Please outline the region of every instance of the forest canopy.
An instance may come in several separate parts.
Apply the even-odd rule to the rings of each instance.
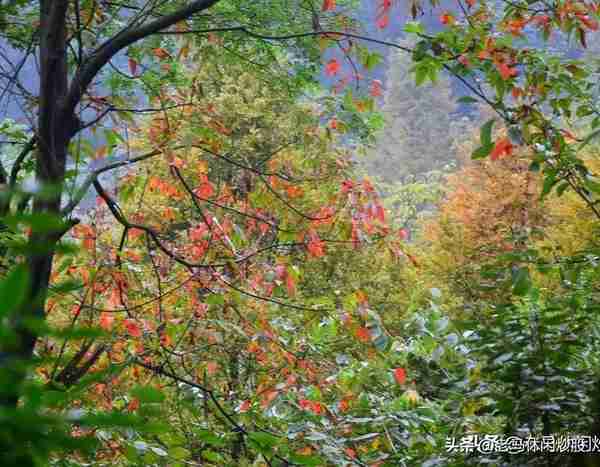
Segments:
[[[151,465],[156,466],[600,466],[600,293],[598,228],[600,217],[598,62],[599,2],[569,0],[374,0],[199,0],[191,1],[9,0],[0,3],[0,462],[7,466]]]

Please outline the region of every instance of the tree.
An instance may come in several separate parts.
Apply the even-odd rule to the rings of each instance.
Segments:
[[[25,296],[6,311],[10,318],[11,338],[3,341],[0,366],[11,384],[4,389],[2,403],[3,415],[19,415],[17,401],[25,386],[25,368],[30,362],[46,316],[61,299],[54,296],[59,287],[52,279],[65,271],[51,269],[55,255],[67,251],[63,238],[70,230],[88,246],[95,241],[96,230],[72,216],[91,186],[106,203],[107,212],[124,228],[124,234],[146,232],[149,250],[158,249],[165,255],[191,270],[203,259],[201,232],[191,250],[175,241],[182,224],[166,231],[155,225],[156,217],[148,216],[149,225],[124,214],[101,178],[102,174],[159,156],[169,161],[168,170],[160,174],[181,184],[178,190],[155,173],[149,182],[150,188],[167,196],[188,197],[194,205],[219,189],[202,173],[195,193],[188,191],[173,141],[167,139],[181,128],[169,128],[174,111],[191,106],[181,98],[198,98],[227,72],[227,62],[245,62],[250,69],[261,70],[248,78],[251,89],[255,80],[267,80],[273,92],[287,91],[286,100],[268,102],[275,114],[285,111],[289,103],[317,81],[314,76],[320,56],[316,42],[299,37],[287,56],[259,33],[266,30],[279,35],[313,23],[317,10],[298,4],[295,22],[289,22],[288,2],[273,2],[271,7],[212,1],[165,3],[50,2],[16,2],[2,6],[3,36],[13,49],[23,52],[6,81],[5,94],[14,89],[26,112],[34,115],[26,141],[22,130],[9,125],[4,129],[10,144],[22,148],[18,153],[3,153],[2,181],[5,185],[2,209],[3,221],[11,236],[5,245],[9,255],[22,254],[25,266],[18,280],[28,284]],[[247,198],[258,179],[267,192],[297,217],[309,222],[331,218],[330,211],[303,214],[303,208],[312,211],[324,200],[316,199],[297,209],[288,200],[302,195],[289,166],[265,167],[269,158],[285,149],[291,164],[296,156],[292,146],[313,141],[312,153],[302,160],[302,168],[315,176],[336,164],[315,156],[329,144],[318,135],[314,114],[295,121],[306,133],[295,134],[298,140],[284,143],[282,133],[261,134],[262,126],[273,130],[272,122],[280,117],[263,114],[259,102],[242,126],[231,129],[211,108],[212,101],[189,118],[194,130],[178,145],[210,153],[222,161],[212,169],[231,189],[222,202],[236,204],[240,214],[254,220],[245,226],[261,237],[279,231],[291,231],[284,220],[262,215],[260,200]],[[110,350],[87,339],[76,350],[60,372],[53,372],[48,383],[72,387]],[[202,221],[205,228],[222,230],[218,237],[219,247],[209,244],[211,262],[202,268],[236,269],[260,252],[260,241],[265,243],[264,252],[276,247],[265,238],[256,240],[259,251],[240,258],[232,250],[222,255],[221,246],[231,250],[231,225],[212,224],[213,218]],[[190,49],[206,41],[227,52],[223,62],[200,80],[187,79],[180,74],[180,62],[191,62]],[[132,151],[128,132],[136,133],[134,115],[155,114],[148,132],[149,146],[147,153],[123,160],[117,151]],[[85,268],[78,270],[85,282],[92,281],[91,296],[100,295],[103,287],[112,287],[113,304],[120,303],[125,282],[119,273],[102,276]],[[32,54],[38,54],[40,63],[39,90],[31,95],[18,73]],[[321,256],[325,246],[314,229],[296,231],[290,246],[306,247],[311,255]],[[27,464],[53,448],[50,444],[35,452],[28,442],[7,452],[9,462]],[[16,422],[6,429],[17,431],[2,437],[3,446],[19,446],[19,426]],[[97,169],[91,164],[83,170],[89,158],[101,159],[108,155],[111,162]],[[344,21],[344,16],[325,12],[322,24]],[[34,174],[37,185],[32,190],[18,184]],[[132,323],[128,323],[131,338],[141,331]],[[163,214],[168,220],[175,207],[166,205]],[[167,80],[180,89],[179,96],[172,93]],[[235,148],[239,159],[230,159],[226,153]],[[234,112],[226,106],[241,104],[223,102],[222,112]],[[107,329],[110,318],[104,315],[99,322]],[[255,159],[246,159],[243,151],[254,151]],[[238,40],[240,35],[254,38],[251,42]],[[90,135],[102,129],[102,136],[90,139]],[[255,203],[248,211],[243,202]],[[253,33],[244,24],[261,30]],[[35,154],[35,164],[31,163],[30,154]]]
[[[186,457],[219,463],[222,457],[205,446],[226,446],[232,463],[240,457],[241,438],[247,437],[258,461],[287,463],[313,447],[293,442],[276,447],[276,439],[260,430],[249,432],[223,407],[222,400],[244,390],[257,392],[265,410],[295,383],[283,379],[282,365],[296,363],[308,383],[316,383],[333,362],[323,358],[321,368],[302,357],[314,342],[321,356],[333,347],[339,319],[322,319],[305,342],[274,320],[272,305],[318,314],[328,307],[287,303],[285,296],[294,296],[298,272],[285,256],[292,253],[320,259],[332,243],[355,247],[391,233],[371,183],[348,179],[345,149],[334,155],[329,144],[337,138],[349,148],[368,140],[380,120],[373,111],[379,83],[361,76],[381,60],[363,44],[375,43],[412,54],[417,85],[448,72],[462,82],[476,99],[488,105],[507,126],[507,133],[493,133],[494,119],[483,125],[474,158],[507,159],[522,145],[533,149],[530,169],[543,171],[542,195],[572,190],[598,219],[598,182],[580,155],[597,134],[598,116],[593,92],[595,73],[577,60],[559,57],[519,40],[527,27],[548,36],[556,28],[575,35],[584,48],[590,31],[598,29],[596,6],[580,2],[509,2],[498,16],[494,4],[470,0],[441,15],[442,31],[430,32],[414,21],[405,28],[418,39],[413,47],[361,35],[360,19],[344,13],[354,2],[246,2],[210,0],[189,2],[40,2],[16,1],[1,5],[2,36],[24,54],[3,77],[8,86],[35,117],[28,140],[15,125],[1,125],[21,152],[3,154],[2,220],[9,232],[3,246],[6,255],[22,256],[3,282],[4,291],[11,287],[21,291],[7,309],[0,368],[11,384],[1,399],[2,416],[39,414],[52,395],[29,391],[26,371],[39,335],[48,334],[44,320],[59,302],[58,324],[67,325],[63,305],[73,298],[73,285],[50,282],[63,274],[80,274],[91,298],[78,296],[72,320],[81,315],[78,303],[92,311],[85,315],[107,329],[116,325],[122,339],[109,350],[86,331],[82,345],[60,347],[56,369],[43,377],[70,397],[82,392],[67,390],[98,363],[113,378],[98,384],[98,402],[111,402],[112,383],[122,392],[117,373],[133,362],[164,381],[195,389],[216,409],[209,423],[235,432],[214,438],[206,427],[199,446],[178,446],[186,431],[176,440],[141,441],[140,450],[162,458],[169,442],[186,450]],[[214,360],[202,361],[194,351],[181,357],[181,372],[189,361],[200,366],[205,381],[228,365],[219,392],[169,369],[171,345],[188,344],[193,350],[198,337],[208,338],[207,349],[219,340],[218,322],[190,335],[165,310],[164,281],[180,280],[186,271],[197,287],[178,297],[184,309],[203,313],[207,304],[213,321],[225,313],[237,326],[248,324],[234,310],[242,302],[260,328],[260,337],[274,357],[241,385],[237,344],[248,341],[247,331],[213,352]],[[457,338],[432,339],[429,334],[449,328],[432,298],[428,322],[423,316],[405,328],[419,337],[410,354],[443,390],[430,387],[427,411],[439,420],[456,414],[443,412],[435,399],[449,386],[437,349]],[[538,301],[530,268],[536,258],[521,243],[498,273],[516,297],[506,309],[519,319],[541,308],[552,310],[563,298]],[[379,360],[372,366],[380,382],[357,409],[365,415],[370,397],[384,402],[387,420],[394,420],[391,411],[417,403],[419,392],[410,388],[399,400],[388,399],[383,374],[405,388],[406,371],[395,358]],[[358,294],[355,301],[361,325],[351,324],[357,337],[381,352],[387,340],[383,323],[368,305],[368,297]],[[578,270],[576,259],[560,270],[579,317],[596,305],[584,280],[592,272]],[[22,426],[16,416],[3,437],[11,462],[27,466],[53,449],[50,440],[31,456],[15,442]],[[332,391],[304,387],[296,408],[317,415],[348,386],[343,382]],[[160,391],[135,387],[126,400],[128,410],[150,418],[163,398]],[[92,253],[53,270],[54,255],[68,249],[61,239],[71,231]],[[91,186],[101,199],[95,226],[71,217]],[[36,50],[40,59],[39,92],[31,93],[19,78],[21,69]],[[148,172],[131,172],[117,194],[100,175],[138,164]],[[148,291],[159,318],[148,325],[135,311]],[[592,131],[582,138],[574,134],[570,119],[592,117]],[[384,0],[378,5],[377,28],[387,28],[394,3]],[[263,366],[266,352],[249,345],[242,364]],[[453,375],[465,377],[461,349],[454,347],[446,363],[459,369]],[[111,155],[108,165],[81,173],[85,157],[101,158]],[[103,141],[89,141],[83,131],[99,131],[104,117],[114,117],[110,127],[103,128]],[[182,72],[196,58],[208,64],[197,79]],[[333,95],[319,94],[317,75],[320,71],[333,85]],[[291,105],[312,97],[319,106],[285,114]],[[393,254],[418,264],[394,238],[388,245]],[[415,438],[426,436],[431,422],[420,418],[414,427]],[[507,433],[520,426],[531,413],[524,412],[505,424]],[[299,358],[272,341],[277,336],[298,347]],[[144,246],[142,273],[120,271],[138,259]],[[562,351],[559,333],[550,315],[554,354]],[[243,77],[249,95],[226,78],[232,72]],[[339,449],[348,440],[328,437],[324,447]],[[138,114],[155,114],[141,130],[136,129]],[[361,446],[371,462],[383,462],[372,447]],[[211,156],[211,161],[187,172],[200,154]],[[94,426],[94,417],[72,415],[81,426]],[[124,356],[127,346],[134,347],[134,361],[109,361]],[[33,172],[37,184],[30,189],[18,186]],[[60,440],[65,447],[73,440],[62,423]],[[318,184],[306,192],[298,183],[307,177]],[[360,465],[360,456],[351,446],[345,457]],[[148,355],[140,339],[154,332]],[[592,298],[582,306],[576,305],[580,291]],[[90,300],[97,298],[113,308],[99,309]],[[410,459],[421,459],[432,453],[426,447]],[[254,79],[268,83],[267,91],[253,87]],[[50,338],[43,356],[56,355]],[[331,305],[331,297],[316,298],[316,305]],[[238,406],[241,413],[256,401],[245,400]],[[411,12],[416,19],[422,5],[414,1]],[[88,278],[80,260],[94,265]],[[297,140],[279,144],[289,131]],[[114,321],[115,307],[128,318]],[[109,93],[94,83],[105,79]],[[250,219],[241,230],[237,216]],[[202,46],[219,48],[205,56]],[[132,418],[124,417],[120,425],[133,425]],[[276,154],[286,162],[270,164]],[[214,83],[224,84],[226,92],[220,93]],[[39,432],[51,423],[43,417]],[[351,386],[355,375],[343,373]],[[34,410],[22,411],[18,400]],[[240,61],[252,74],[241,73]],[[243,119],[232,110],[244,108]],[[186,416],[200,410],[187,407]]]
[[[396,51],[391,57],[387,79],[388,87],[385,93],[385,102],[381,110],[387,125],[378,139],[376,148],[364,162],[371,175],[381,177],[383,181],[390,183],[404,180],[409,176],[418,176],[430,171],[441,170],[445,167],[456,163],[460,141],[464,134],[473,130],[468,116],[459,116],[459,105],[453,101],[452,82],[450,76],[440,76],[440,82],[416,86],[411,68],[411,57],[401,51]],[[407,41],[405,45],[410,48],[415,45]]]

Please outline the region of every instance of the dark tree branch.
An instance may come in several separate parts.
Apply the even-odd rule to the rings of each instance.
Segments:
[[[197,0],[171,14],[156,19],[148,24],[140,26],[134,29],[122,31],[104,43],[90,55],[73,79],[66,99],[63,111],[68,115],[74,112],[83,95],[99,72],[118,52],[144,38],[156,33],[211,7],[220,0]]]

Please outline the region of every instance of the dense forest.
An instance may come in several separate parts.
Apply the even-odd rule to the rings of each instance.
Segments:
[[[0,466],[235,466],[260,467],[309,466],[600,466],[600,183],[599,0],[0,0]]]

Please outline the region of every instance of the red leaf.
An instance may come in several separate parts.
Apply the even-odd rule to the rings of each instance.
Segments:
[[[526,25],[528,21],[529,20],[523,19],[516,19],[508,22],[508,29],[512,35],[517,36],[517,37],[522,35],[522,31],[523,29]]]
[[[375,208],[375,216],[381,223],[385,223],[385,212],[383,207],[381,204],[377,204]]]
[[[112,329],[112,327],[114,320],[114,316],[110,313],[103,312],[100,316],[100,327],[108,331]]]
[[[136,60],[132,58],[129,58],[128,61],[129,68],[131,75],[135,76],[137,73],[137,65],[138,65]]]
[[[582,13],[575,13],[575,16],[589,29],[593,31],[597,31],[599,29],[599,25],[598,21],[594,18],[589,16]]]
[[[246,400],[242,402],[238,409],[240,413],[244,413],[248,411],[250,408],[250,404],[251,406],[250,400]]]
[[[514,147],[509,138],[505,137],[497,141],[490,155],[492,160],[497,160],[505,156],[511,156]]]
[[[517,76],[518,72],[517,69],[510,66],[507,63],[503,62],[497,62],[496,66],[501,75],[504,80],[508,80],[512,77]]]
[[[320,414],[322,410],[322,406],[319,402],[313,401],[306,399],[300,399],[299,402],[300,407],[305,410],[309,410],[316,414]]]
[[[203,173],[200,177],[202,183],[193,191],[197,196],[203,199],[209,198],[213,196],[215,192],[214,188],[211,182],[207,178]]]
[[[340,63],[337,59],[333,58],[327,63],[325,68],[325,72],[327,76],[335,76],[339,71],[341,67]]]
[[[342,186],[341,188],[343,193],[347,193],[353,190],[354,188],[354,184],[352,181],[352,180],[347,179],[342,182]]]
[[[336,0],[324,0],[323,3],[322,7],[322,11],[330,11],[335,9],[336,5]]]
[[[127,407],[128,412],[132,412],[138,409],[140,404],[138,399],[133,398],[129,403]]]
[[[379,29],[385,29],[389,24],[389,15],[385,14],[378,18],[376,25]]]
[[[302,399],[298,401],[301,408],[306,410],[311,408],[312,402],[312,401],[306,399]]]
[[[138,338],[142,336],[142,332],[138,325],[132,320],[124,320],[124,325],[129,335]]]
[[[440,17],[440,22],[444,25],[452,25],[454,22],[455,21],[453,15],[448,12],[444,12]]]
[[[397,368],[395,369],[394,370],[394,377],[397,383],[403,386],[406,382],[406,370],[403,368]]]
[[[467,56],[463,54],[461,54],[457,59],[459,63],[468,68],[469,66],[470,68],[470,62]]]
[[[357,329],[356,333],[356,337],[362,342],[369,342],[371,338],[371,336],[369,330],[365,327],[361,327]]]
[[[310,235],[310,238],[307,245],[307,249],[310,255],[314,257],[321,257],[325,255],[325,245],[323,241],[319,238],[317,233],[313,231]]]
[[[378,97],[382,95],[382,89],[381,84],[382,84],[380,80],[373,80],[370,90],[370,95],[373,97]]]
[[[348,398],[343,398],[339,403],[339,410],[342,412],[346,412],[349,408],[350,407],[349,400]]]

